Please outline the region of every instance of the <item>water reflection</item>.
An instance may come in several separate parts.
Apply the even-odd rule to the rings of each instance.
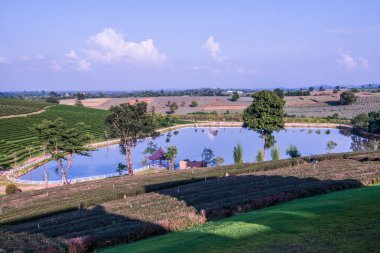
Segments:
[[[168,146],[177,146],[178,150],[177,163],[181,160],[188,159],[192,161],[198,161],[202,159],[202,152],[205,147],[212,149],[216,155],[224,158],[225,164],[229,164],[233,163],[233,148],[240,142],[243,149],[243,160],[246,162],[254,162],[257,154],[262,147],[262,140],[257,133],[241,128],[201,128],[188,128],[182,129],[176,132],[170,132],[143,141],[136,146],[132,155],[132,164],[135,169],[141,167],[147,162],[143,159],[155,150],[161,147],[165,150]],[[273,134],[277,141],[276,145],[280,150],[280,158],[288,158],[285,151],[291,144],[296,146],[302,155],[322,154],[327,152],[326,149],[327,143],[331,140],[337,143],[337,145],[332,152],[344,152],[364,150],[369,145],[367,139],[358,136],[351,133],[350,129],[327,129],[291,128],[289,131],[285,130]],[[120,151],[119,145],[111,145],[111,146],[98,149],[92,153],[91,157],[87,157],[75,156],[68,178],[71,178],[101,175],[110,173],[114,173],[119,163],[125,163],[125,160]],[[43,165],[41,167],[21,177],[23,179],[43,180]],[[54,172],[57,165],[55,161],[45,164],[49,174],[49,180],[55,180],[60,179],[60,176]],[[268,155],[266,159],[271,159]]]

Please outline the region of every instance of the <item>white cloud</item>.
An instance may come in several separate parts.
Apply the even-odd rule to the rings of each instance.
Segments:
[[[340,59],[338,61],[338,66],[341,70],[349,72],[354,70],[356,69],[360,69],[364,70],[368,69],[369,66],[368,61],[366,58],[360,57],[354,57],[348,52],[342,52],[341,55]]]
[[[89,38],[88,44],[96,48],[87,49],[86,51],[91,59],[100,61],[105,62],[113,62],[118,61],[124,58],[137,62],[152,63],[159,63],[164,62],[167,58],[165,54],[160,52],[154,45],[153,39],[147,39],[138,43],[131,41],[127,41],[124,37],[124,35],[118,32],[112,28],[106,28],[101,32]]]
[[[78,57],[75,51],[74,50],[70,50],[66,55],[67,58],[75,60],[76,59],[78,59]]]
[[[23,62],[28,61],[30,60],[30,57],[28,56],[19,56],[17,59],[20,61],[25,61]]]
[[[44,60],[45,58],[45,56],[41,54],[38,54],[34,57],[38,60]]]
[[[63,70],[63,67],[54,60],[53,59],[50,63],[49,68],[53,71],[58,72]]]
[[[205,43],[203,44],[202,48],[209,52],[210,55],[213,60],[217,62],[222,62],[226,59],[228,59],[224,56],[222,56],[222,55],[219,43],[215,42],[213,36],[209,36],[209,37]]]
[[[4,64],[9,63],[11,62],[6,58],[8,57],[4,57],[0,56],[0,64]]]
[[[80,59],[78,62],[78,66],[76,68],[77,70],[85,72],[90,71],[91,71],[91,63],[87,61],[84,59]]]

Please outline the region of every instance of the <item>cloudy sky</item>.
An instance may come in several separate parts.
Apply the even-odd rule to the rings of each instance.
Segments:
[[[45,0],[24,1],[16,0],[1,0],[0,5],[0,90],[121,90],[210,87],[240,88],[291,87],[326,84],[336,85],[380,83],[380,1],[376,0],[321,0],[317,1],[295,0],[228,1],[218,0],[164,0],[160,1],[150,0],[129,1],[103,0],[59,1]]]

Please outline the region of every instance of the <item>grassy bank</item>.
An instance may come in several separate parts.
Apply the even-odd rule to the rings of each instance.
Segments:
[[[290,202],[285,204],[239,215],[231,218],[209,223],[191,230],[169,234],[127,245],[122,245],[102,251],[103,253],[130,252],[140,253],[157,252],[173,253],[178,252],[186,253],[205,252],[288,252],[378,252],[380,229],[379,211],[380,207],[380,185],[358,189],[348,190]]]

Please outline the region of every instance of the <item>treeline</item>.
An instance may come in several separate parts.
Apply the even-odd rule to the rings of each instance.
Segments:
[[[306,90],[288,90],[290,91],[286,91],[284,95],[287,96],[310,96],[310,91]]]

